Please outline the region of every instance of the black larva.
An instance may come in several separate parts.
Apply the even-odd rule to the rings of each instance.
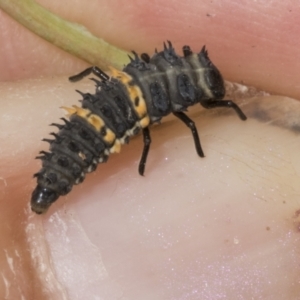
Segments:
[[[134,51],[129,64],[121,71],[111,68],[111,77],[96,67],[92,67],[69,79],[74,82],[92,73],[101,80],[92,79],[96,82],[96,94],[87,94],[79,92],[82,96],[82,107],[74,106],[70,108],[64,107],[68,112],[70,120],[62,119],[64,124],[50,124],[59,128],[58,133],[51,133],[55,139],[43,139],[50,143],[50,152],[42,151],[39,157],[42,161],[42,169],[34,175],[37,179],[37,186],[32,194],[31,203],[32,210],[39,214],[46,212],[50,205],[62,195],[69,193],[74,185],[83,181],[86,173],[94,171],[99,163],[106,162],[110,153],[119,152],[121,145],[129,142],[129,138],[142,131],[144,139],[144,147],[139,165],[139,173],[143,175],[151,141],[149,127],[152,123],[159,122],[162,117],[172,113],[191,129],[196,149],[199,156],[204,157],[197,131],[193,121],[183,113],[188,107],[198,103],[207,108],[224,107],[233,108],[242,120],[246,120],[246,116],[236,104],[230,100],[222,100],[225,94],[224,82],[220,73],[210,60],[204,46],[198,54],[193,54],[189,46],[183,46],[183,58],[177,55],[170,41],[163,51],[155,53],[151,58],[146,54],[142,54],[140,58]]]

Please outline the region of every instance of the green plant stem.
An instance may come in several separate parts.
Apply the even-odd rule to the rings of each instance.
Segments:
[[[18,22],[39,36],[60,48],[86,61],[92,65],[96,65],[105,70],[110,66],[121,69],[128,60],[127,52],[119,49],[94,36],[83,26],[69,22],[50,12],[38,4],[33,0],[0,0],[0,8]]]

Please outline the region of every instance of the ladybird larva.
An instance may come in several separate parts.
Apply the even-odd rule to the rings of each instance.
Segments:
[[[246,120],[246,116],[238,106],[231,100],[224,100],[225,90],[223,79],[219,71],[212,63],[204,46],[199,53],[194,54],[188,45],[183,47],[183,57],[177,55],[170,41],[161,52],[156,52],[152,57],[144,53],[139,57],[134,51],[129,63],[121,71],[111,68],[110,76],[95,66],[85,70],[77,75],[70,77],[70,81],[77,81],[92,73],[100,79],[94,79],[96,86],[95,94],[83,93],[78,91],[82,96],[82,107],[74,106],[70,108],[64,107],[68,114],[69,120],[62,118],[65,124],[51,124],[59,129],[58,133],[51,133],[54,139],[43,139],[50,143],[50,152],[41,151],[38,158],[42,160],[42,169],[33,176],[37,178],[37,185],[32,194],[31,203],[32,210],[38,214],[45,213],[51,204],[61,196],[69,193],[74,185],[83,182],[86,173],[94,171],[99,163],[106,162],[110,154],[120,152],[121,145],[128,143],[130,138],[142,131],[144,143],[144,147],[138,169],[140,175],[144,174],[146,162],[151,142],[149,126],[171,113],[183,122],[191,131],[197,153],[200,157],[204,156],[195,124],[184,112],[188,107],[199,103],[205,108],[226,107],[234,109],[241,120]]]

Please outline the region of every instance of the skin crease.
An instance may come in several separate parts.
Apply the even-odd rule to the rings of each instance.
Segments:
[[[201,116],[197,123],[206,157],[198,163],[188,131],[181,125],[171,119],[161,126],[153,129],[153,144],[146,170],[146,178],[140,179],[137,173],[137,165],[141,149],[141,136],[122,149],[121,155],[112,157],[108,164],[74,191],[67,199],[61,200],[44,216],[34,216],[28,212],[28,200],[34,185],[30,176],[39,169],[39,162],[32,159],[45,145],[39,141],[51,130],[46,124],[58,121],[62,114],[58,107],[65,104],[72,105],[79,98],[73,90],[77,88],[83,91],[93,90],[89,81],[74,86],[62,77],[24,82],[8,82],[1,85],[3,112],[1,128],[10,125],[1,134],[3,153],[6,160],[1,167],[2,187],[0,191],[1,219],[4,225],[1,229],[1,244],[4,250],[0,256],[4,281],[0,285],[1,298],[16,299],[22,294],[27,299],[64,299],[64,295],[72,295],[71,299],[77,299],[74,295],[81,293],[80,285],[93,280],[85,276],[80,283],[70,282],[60,273],[64,260],[55,256],[56,230],[50,226],[59,219],[71,225],[72,216],[80,222],[89,239],[102,251],[101,258],[106,270],[102,296],[106,299],[149,299],[144,295],[151,295],[150,299],[235,299],[277,299],[298,299],[299,272],[290,266],[299,264],[299,248],[293,215],[296,210],[299,191],[293,183],[300,173],[287,172],[284,176],[293,186],[295,202],[275,212],[271,208],[247,203],[235,180],[230,186],[232,201],[219,203],[215,194],[224,193],[215,190],[216,179],[204,180],[218,167],[226,149],[232,157],[239,157],[239,143],[259,152],[271,129],[261,129],[250,119],[244,124],[233,113],[208,121],[208,132]],[[172,39],[179,53],[181,45],[188,44],[196,51],[205,43],[212,59],[226,79],[253,85],[271,92],[299,97],[299,69],[298,33],[299,5],[291,1],[280,2],[267,6],[266,2],[240,1],[227,1],[220,4],[210,1],[164,2],[164,8],[154,1],[150,6],[140,1],[120,8],[117,1],[91,1],[88,7],[80,1],[70,4],[66,1],[39,1],[46,7],[65,18],[83,24],[95,34],[118,46],[140,52],[160,47],[163,40]],[[1,79],[5,81],[76,73],[87,65],[30,33],[1,12],[1,53],[0,57]],[[199,163],[207,173],[196,174],[205,187],[204,195],[211,200],[199,207],[206,212],[195,220],[191,203],[181,203],[182,199],[191,199],[184,195],[171,204],[172,185],[168,188],[169,194],[155,182],[155,176],[166,185],[178,182],[172,174],[173,165],[164,170],[165,157],[184,168],[190,163],[195,166]],[[193,285],[197,280],[213,287],[208,295],[203,296]],[[269,280],[261,284],[254,270],[245,276],[246,271],[258,262],[262,266],[256,270]],[[146,235],[141,229],[146,228],[142,220],[143,213],[149,219],[149,229],[158,231],[156,236]],[[41,261],[46,264],[53,272],[47,275],[48,283],[39,280],[42,273]],[[235,164],[232,168],[237,181],[243,172]],[[93,192],[93,186],[100,184],[102,201]],[[178,245],[166,249],[161,246],[163,235],[170,244]],[[273,186],[280,186],[284,179],[279,176],[273,179]],[[97,200],[81,201],[80,197],[90,194]],[[162,258],[174,260],[174,264],[168,269]],[[254,140],[249,139],[262,130],[265,134]],[[262,162],[260,174],[251,181],[268,171]],[[17,287],[7,295],[8,283]],[[183,226],[193,239],[185,239]],[[222,181],[228,184],[230,176],[225,173]],[[70,261],[86,260],[69,255]],[[247,137],[246,141],[234,138],[243,134]],[[31,245],[38,241],[40,253]],[[205,257],[207,262],[200,262],[194,257]],[[92,203],[92,211],[86,212],[88,203]],[[285,267],[275,267],[283,259]],[[233,226],[230,230],[224,225],[232,222]],[[95,235],[104,243],[96,244]],[[221,272],[221,266],[233,271]],[[282,237],[288,235],[292,238],[288,242]],[[296,261],[286,260],[286,253]],[[135,191],[131,194],[125,193],[127,188]],[[146,200],[148,192],[154,199]],[[79,235],[78,244],[85,243]],[[214,146],[214,140],[224,142]],[[297,142],[283,138],[286,143]],[[71,275],[77,278],[82,271]],[[118,185],[125,187],[118,193]],[[194,242],[200,250],[194,251]],[[242,128],[238,134],[235,127]],[[250,157],[244,158],[246,165]],[[130,181],[136,184],[130,188]],[[285,241],[284,248],[279,241]],[[267,253],[261,259],[260,253]],[[176,269],[176,275],[169,270]],[[161,212],[170,212],[167,216]],[[184,181],[185,187],[190,183]]]

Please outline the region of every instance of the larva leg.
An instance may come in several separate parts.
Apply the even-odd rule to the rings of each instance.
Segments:
[[[200,142],[199,136],[194,121],[193,121],[187,116],[182,112],[173,112],[173,114],[183,122],[186,126],[190,128],[193,136],[195,146],[197,153],[200,157],[204,157],[204,155]]]
[[[140,175],[143,176],[144,174],[146,162],[150,147],[151,141],[150,132],[148,127],[144,128],[143,129],[143,136],[144,146],[138,170]]]
[[[200,102],[203,107],[209,109],[217,107],[224,107],[233,108],[236,112],[241,120],[246,120],[247,118],[237,104],[230,100],[212,100],[208,101],[204,101]]]
[[[76,82],[83,79],[85,77],[91,74],[93,74],[102,80],[103,80],[105,81],[109,79],[109,76],[99,68],[97,66],[93,66],[91,67],[86,69],[78,74],[77,74],[73,76],[69,77],[69,81],[74,82]]]

